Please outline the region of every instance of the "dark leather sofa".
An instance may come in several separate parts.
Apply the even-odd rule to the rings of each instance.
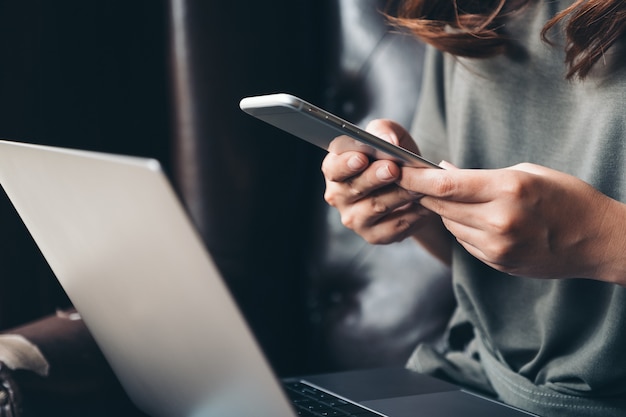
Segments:
[[[371,246],[341,225],[337,213],[322,201],[323,185],[319,168],[324,153],[240,112],[237,103],[242,96],[280,91],[292,92],[361,125],[376,117],[393,118],[409,127],[418,102],[423,45],[389,28],[380,12],[386,3],[381,0],[276,1],[272,3],[187,0],[125,2],[121,0],[89,5],[76,0],[61,4],[32,0],[12,1],[1,4],[0,51],[5,60],[0,69],[0,137],[48,144],[156,157],[163,162],[207,245],[272,364],[280,375],[403,364],[414,346],[422,340],[437,341],[454,306],[448,269],[409,241],[387,246]],[[90,378],[77,370],[109,375],[83,328],[65,334],[37,330],[40,322],[50,331],[55,309],[71,306],[7,201],[0,201],[2,291],[0,295],[0,328],[7,332],[19,331],[29,322],[26,333],[50,356],[60,380]],[[54,391],[65,402],[84,398]]]

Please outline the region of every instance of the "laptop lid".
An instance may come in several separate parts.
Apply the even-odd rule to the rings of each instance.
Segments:
[[[130,397],[140,409],[155,417],[226,417],[263,416],[294,417],[295,413],[182,206],[156,160],[19,143],[0,140],[0,182],[61,284],[79,312]],[[383,414],[396,417],[413,417],[417,411],[436,417],[465,416],[516,416],[529,414],[473,395],[453,385],[403,369],[374,369],[297,378]]]
[[[156,417],[187,417],[201,414],[228,417],[238,417],[255,415],[294,416],[273,373],[223,282],[221,277],[157,161],[147,159],[0,141],[0,182],[61,284],[80,313],[126,391],[139,408]]]

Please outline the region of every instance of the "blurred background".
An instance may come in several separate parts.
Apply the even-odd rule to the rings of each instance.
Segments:
[[[408,126],[418,103],[423,46],[388,27],[381,13],[385,1],[345,0],[204,1],[200,0],[0,0],[0,138],[156,158],[161,161],[270,361],[280,375],[402,364],[418,341],[437,339],[453,306],[447,269],[410,244],[375,249],[343,229],[324,202],[320,166],[324,152],[241,113],[237,104],[243,96],[288,91],[361,124],[374,117],[392,117]],[[4,194],[0,199],[0,330],[33,320],[70,304]]]

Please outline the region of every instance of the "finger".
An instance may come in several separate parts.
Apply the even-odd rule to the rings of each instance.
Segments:
[[[477,259],[490,267],[509,274],[516,274],[520,272],[518,268],[515,267],[515,265],[511,265],[493,260],[479,247],[474,245],[470,242],[464,241],[460,239],[456,239],[464,248],[468,253]]]
[[[443,224],[463,247],[474,257],[486,264],[501,271],[510,273],[515,271],[514,266],[507,259],[511,260],[508,255],[519,252],[520,248],[515,246],[517,241],[509,239],[505,236],[496,236],[473,227],[468,226],[462,223],[453,222],[448,219],[442,219]]]
[[[472,256],[485,263],[489,264],[488,258],[483,249],[485,244],[485,234],[472,227],[446,219],[442,218],[442,222],[444,226],[455,238],[458,243]]]
[[[416,208],[413,204],[415,201],[415,197],[403,189],[393,184],[391,184],[386,187],[375,191],[366,199],[359,203],[358,210],[362,220],[358,221],[358,228],[370,227],[379,223],[384,218],[402,211],[418,209],[427,210],[418,204]],[[357,222],[350,220],[348,216],[345,220],[353,224]]]
[[[337,207],[341,205],[351,204],[368,197],[374,192],[393,183],[398,179],[400,171],[398,166],[392,162],[388,161],[375,161],[363,171],[357,174],[340,181],[335,182],[327,180],[325,196],[326,201],[330,204]]]
[[[444,160],[439,164],[440,167],[447,170],[458,170],[459,168],[449,162]]]
[[[420,207],[418,203],[414,203],[405,206],[402,210],[395,211],[388,215],[380,218],[375,224],[371,225],[367,224],[361,225],[355,225],[354,230],[358,233],[368,242],[372,244],[387,244],[403,240],[417,232],[423,225],[429,214],[426,209]]]
[[[327,154],[322,163],[321,170],[327,180],[339,182],[343,181],[360,173],[368,167],[369,161],[365,154],[357,152],[346,152],[341,154],[329,153]]]
[[[482,262],[488,265],[493,267],[494,265],[489,262],[481,249],[470,242],[457,238],[457,242],[472,256]]]
[[[405,148],[411,151],[419,154],[419,151],[415,142],[406,129],[397,123],[386,119],[376,119],[368,123],[366,130],[370,133],[388,142]]]
[[[479,203],[493,200],[496,188],[491,186],[495,176],[493,170],[441,169],[402,167],[401,172],[401,178],[398,185],[414,193],[434,197],[441,199],[469,203]]]
[[[450,219],[442,217],[442,221],[447,230],[464,246],[469,246],[473,248],[472,252],[480,250],[478,248],[484,247],[486,242],[485,241],[487,235],[481,231],[481,230],[463,223],[460,223]]]
[[[370,164],[370,166],[359,175],[350,178],[346,180],[355,195],[364,196],[368,196],[373,193],[373,192],[396,182],[400,175],[400,169],[396,164],[390,161],[380,160]]]
[[[369,122],[366,127],[366,131],[386,141],[396,145],[400,144],[399,138],[402,134],[403,128],[392,121],[384,119],[376,119]]]
[[[472,203],[460,202],[425,196],[420,199],[420,204],[429,210],[434,212],[451,222],[454,222],[472,228],[483,231],[492,230],[498,230],[504,221],[499,221],[494,210],[490,209],[491,205],[487,203]]]
[[[550,175],[554,175],[555,171],[542,166],[530,163],[521,163],[504,169],[509,170],[520,171],[534,174],[540,176]]]

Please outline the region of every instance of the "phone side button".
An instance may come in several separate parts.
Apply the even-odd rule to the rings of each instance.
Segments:
[[[342,127],[357,135],[361,135],[362,134],[361,130],[349,125],[343,124]]]

